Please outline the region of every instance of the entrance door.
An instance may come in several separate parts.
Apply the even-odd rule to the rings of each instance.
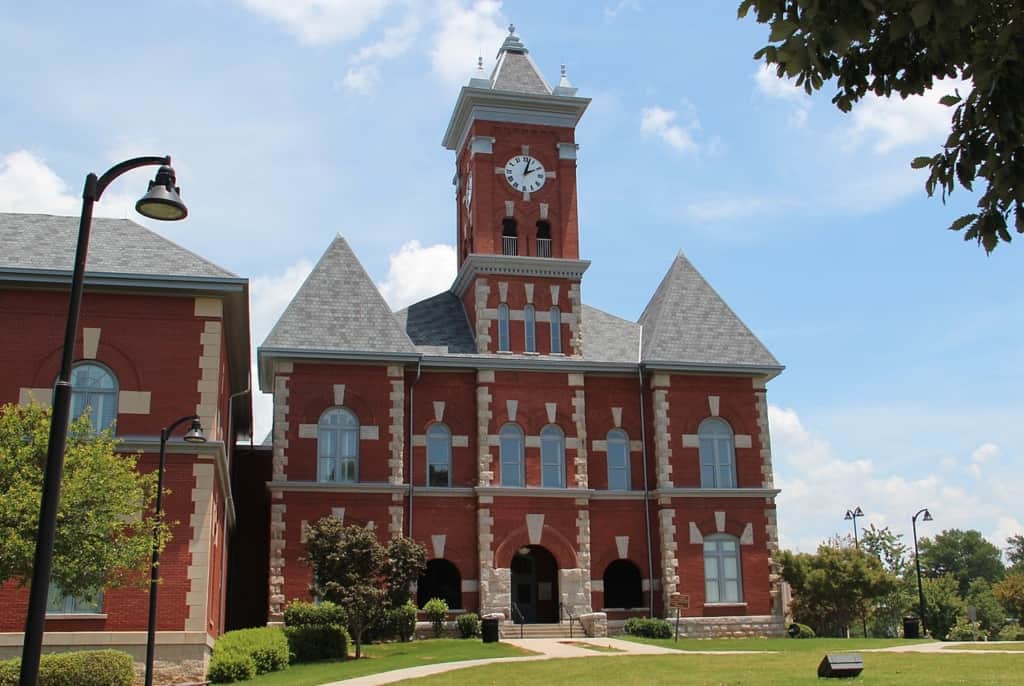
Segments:
[[[513,620],[518,623],[555,623],[559,621],[557,574],[557,564],[552,554],[543,547],[531,545],[519,549],[511,564],[511,598],[518,608],[519,613],[513,612]]]

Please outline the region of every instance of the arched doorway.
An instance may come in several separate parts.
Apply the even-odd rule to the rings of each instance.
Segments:
[[[447,602],[449,609],[462,609],[461,588],[461,577],[455,565],[450,561],[438,558],[429,561],[424,572],[419,578],[417,584],[417,605],[421,608],[432,598],[440,598]]]
[[[604,607],[609,608],[626,609],[644,607],[641,574],[637,566],[629,560],[620,559],[612,562],[607,566],[603,576],[604,594]]]
[[[511,562],[511,599],[518,609],[518,613],[513,612],[513,620],[517,623],[558,623],[559,616],[558,568],[554,556],[545,548],[535,545],[529,545],[518,549]]]

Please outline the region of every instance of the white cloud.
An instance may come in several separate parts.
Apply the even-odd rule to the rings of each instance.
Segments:
[[[852,128],[849,132],[851,146],[866,142],[872,144],[875,152],[881,154],[902,146],[930,142],[941,142],[949,130],[954,109],[938,103],[940,98],[959,89],[963,95],[971,88],[970,83],[957,79],[945,79],[936,82],[931,90],[920,96],[913,96],[903,99],[896,97],[883,98],[870,94],[854,107],[852,114]]]
[[[409,12],[401,23],[385,30],[381,39],[360,48],[351,58],[349,67],[341,81],[341,86],[349,90],[361,92],[370,91],[380,77],[379,62],[394,59],[407,52],[420,28],[420,22],[416,15]]]
[[[388,0],[242,0],[242,4],[253,12],[282,25],[302,41],[311,44],[324,44],[349,40],[358,37],[382,14],[389,4]]]
[[[445,290],[451,286],[456,274],[456,257],[454,247],[442,243],[424,247],[416,239],[403,244],[397,253],[390,255],[388,275],[383,283],[378,284],[379,290],[393,309],[399,309],[419,300],[436,294]]]
[[[797,203],[786,197],[736,193],[719,193],[688,203],[683,210],[684,219],[698,224],[733,221],[776,214],[793,208]]]
[[[990,442],[986,442],[981,445],[972,452],[971,457],[971,461],[978,463],[984,463],[1000,455],[1002,451],[998,445]]]
[[[82,204],[80,192],[73,192],[67,183],[61,178],[40,158],[25,150],[19,150],[0,157],[0,211],[50,214],[76,216],[80,214]],[[94,206],[94,216],[119,218],[130,217],[137,222],[140,218],[134,214],[134,202],[138,199],[109,189]]]
[[[443,0],[439,6],[439,24],[435,46],[431,51],[432,65],[435,72],[444,80],[451,83],[464,83],[475,69],[479,55],[489,61],[493,51],[501,44],[507,34],[501,12],[502,4],[499,0],[478,0],[468,7],[455,0]]]
[[[763,63],[754,74],[754,78],[757,91],[767,98],[781,100],[789,103],[793,106],[787,123],[796,128],[802,128],[807,122],[812,102],[802,87],[797,86],[792,79],[778,77],[775,68]]]
[[[370,91],[379,79],[379,70],[375,64],[362,64],[354,66],[348,68],[340,83],[341,86],[347,90],[357,92],[366,92]]]
[[[641,11],[642,8],[638,0],[621,0],[613,6],[606,5],[604,9],[604,15],[607,21],[612,21],[622,12],[627,9],[634,11]]]
[[[692,134],[700,130],[700,125],[691,106],[687,122],[682,125],[675,123],[678,117],[678,111],[668,110],[659,106],[655,106],[642,109],[640,130],[643,137],[657,137],[676,151],[685,154],[697,154],[699,147]]]

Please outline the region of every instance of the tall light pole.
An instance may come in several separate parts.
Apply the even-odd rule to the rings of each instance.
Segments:
[[[119,163],[100,176],[90,173],[86,177],[83,192],[83,199],[59,376],[54,387],[48,449],[43,481],[39,523],[25,630],[19,682],[21,686],[36,686],[40,661],[54,545],[55,531],[72,394],[70,378],[84,284],[84,277],[94,204],[113,180],[130,170],[146,166],[160,167],[145,196],[137,202],[136,209],[141,215],[158,220],[179,220],[187,217],[187,209],[181,201],[170,156],[160,157],[139,157]]]
[[[855,547],[859,548],[859,543],[857,527],[857,518],[865,516],[861,508],[858,506],[851,510],[849,508],[845,514],[844,520],[852,520],[853,524],[855,541]]]
[[[927,508],[923,508],[912,516],[912,524],[914,543],[916,572],[919,595],[919,612],[922,625],[922,637],[925,633],[926,629],[925,622],[925,600],[923,592],[918,547],[918,542],[916,530],[916,523],[918,516],[923,514],[922,521],[934,521]]]
[[[149,605],[145,675],[145,686],[152,686],[157,612],[157,596],[159,576],[160,536],[160,517],[162,510],[163,483],[166,465],[166,444],[174,429],[185,422],[191,421],[191,427],[183,437],[184,441],[191,443],[205,443],[207,439],[204,435],[197,415],[189,415],[176,420],[169,426],[161,430],[155,516],[149,597]]]

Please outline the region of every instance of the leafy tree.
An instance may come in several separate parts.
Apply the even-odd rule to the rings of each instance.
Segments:
[[[426,560],[423,547],[410,540],[396,539],[386,547],[380,544],[374,531],[358,526],[346,526],[337,518],[328,516],[319,520],[309,528],[305,545],[306,553],[304,561],[313,568],[312,594],[344,607],[348,621],[348,628],[356,649],[355,658],[360,658],[364,632],[382,613],[404,604],[408,599],[409,579],[417,577],[421,570],[416,561]],[[389,599],[402,600],[397,606],[390,604]]]
[[[957,618],[963,615],[965,610],[962,598],[959,594],[957,579],[951,575],[945,575],[940,577],[923,579],[923,589],[926,605],[925,629],[931,632],[932,636],[939,639],[945,639],[951,629],[955,625]]]
[[[795,621],[810,625],[818,635],[844,635],[851,622],[864,615],[874,601],[893,592],[897,584],[896,577],[884,569],[878,558],[855,548],[821,545],[816,554],[796,554],[785,550],[781,556],[782,576],[792,586],[794,593],[793,612]]]
[[[1015,572],[1008,575],[1002,580],[993,586],[993,594],[1011,614],[1015,615],[1018,620],[1024,626],[1024,572]]]
[[[951,573],[958,581],[959,596],[965,597],[972,579],[981,578],[991,583],[998,581],[1003,575],[1005,571],[1000,550],[984,538],[980,532],[973,530],[948,529],[937,535],[934,539],[924,538],[919,541],[922,574],[934,579]]]
[[[876,528],[873,524],[864,530],[860,543],[861,547],[865,552],[878,558],[883,568],[898,579],[892,591],[876,599],[871,608],[868,618],[869,628],[872,635],[890,637],[899,636],[902,625],[902,618],[917,604],[916,578],[908,572],[912,570],[907,546],[902,543],[902,534],[896,534],[888,527]]]
[[[970,582],[965,602],[967,606],[975,608],[976,620],[980,625],[981,629],[992,639],[996,639],[1006,620],[1006,613],[994,594],[992,587],[986,580],[978,578]]]
[[[778,76],[792,78],[810,94],[835,77],[837,90],[832,102],[845,113],[868,94],[906,97],[925,92],[937,79],[961,77],[968,83],[966,95],[946,95],[940,103],[955,108],[950,135],[935,156],[914,158],[912,167],[931,169],[925,187],[930,197],[938,187],[944,202],[957,184],[971,191],[977,179],[986,185],[976,212],[959,218],[948,228],[965,231],[964,240],[975,239],[990,253],[1000,240],[1010,242],[1010,215],[1014,213],[1013,225],[1017,233],[1024,233],[1024,152],[1020,143],[1024,127],[1024,17],[1019,0],[853,0],[827,3],[820,0],[742,0],[737,13],[741,19],[754,9],[757,22],[770,25],[769,43],[753,56],[775,67]]]
[[[1024,535],[1018,534],[1007,539],[1008,547],[1006,552],[1011,565],[1016,569],[1024,571]]]
[[[65,593],[90,599],[104,589],[145,582],[152,551],[154,526],[162,547],[170,538],[169,527],[151,512],[156,493],[156,473],[138,474],[137,455],[115,453],[116,443],[109,431],[95,433],[86,414],[72,423],[68,433],[55,542],[51,581]],[[38,526],[44,467],[47,456],[51,411],[36,404],[23,407],[11,404],[0,406],[0,583],[14,580],[27,585],[31,577]]]

